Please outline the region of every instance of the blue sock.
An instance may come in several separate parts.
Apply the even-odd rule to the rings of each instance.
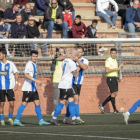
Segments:
[[[40,105],[36,106],[35,105],[35,110],[38,117],[38,119],[39,121],[43,119],[42,116]]]
[[[24,110],[26,106],[22,104],[21,104],[19,108],[18,107],[17,115],[15,119],[17,120],[21,120],[20,119]]]
[[[75,108],[74,101],[70,102],[69,103],[69,110],[71,117],[75,117]]]
[[[75,109],[76,115],[75,113],[76,117],[80,117],[79,110],[79,104],[75,104]]]
[[[65,117],[68,118],[69,118],[70,114],[69,109],[69,104],[68,104]]]
[[[128,112],[131,114],[136,110],[137,110],[138,107],[140,107],[140,100],[138,100],[138,101],[134,103],[132,107],[130,108]]]
[[[0,120],[3,121],[4,121],[4,114],[0,114]]]
[[[9,119],[12,119],[13,115],[13,113],[9,113]]]
[[[60,101],[57,106],[56,105],[53,117],[56,117],[60,114],[62,109],[63,109],[64,103],[63,105]]]

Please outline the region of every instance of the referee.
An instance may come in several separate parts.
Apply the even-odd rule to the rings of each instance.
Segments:
[[[118,64],[116,59],[117,51],[115,48],[112,48],[110,51],[110,55],[111,55],[107,60],[106,58],[105,65],[105,70],[107,74],[106,73],[107,79],[107,84],[110,90],[111,95],[109,95],[103,103],[99,105],[99,108],[103,114],[104,112],[105,114],[104,107],[109,101],[111,101],[114,111],[113,113],[119,113],[117,109],[116,110],[115,99],[116,95],[117,97],[118,89],[118,80],[117,82],[118,75],[118,71],[120,71],[123,67],[122,63],[118,68]]]

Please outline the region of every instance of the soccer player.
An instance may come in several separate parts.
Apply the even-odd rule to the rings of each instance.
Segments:
[[[115,99],[116,95],[117,97],[118,91],[118,71],[120,71],[123,67],[122,63],[118,68],[118,64],[116,59],[117,51],[115,48],[112,48],[110,51],[110,55],[111,55],[107,60],[106,58],[105,65],[105,70],[107,74],[106,73],[107,79],[107,84],[110,90],[110,94],[111,93],[102,104],[99,105],[99,108],[103,114],[104,112],[105,114],[104,107],[106,104],[107,103],[110,101],[111,101],[114,111],[113,113],[119,113],[117,109],[116,110]]]
[[[14,90],[15,92],[18,88],[18,72],[16,67],[14,63],[6,59],[6,55],[7,53],[5,49],[3,48],[1,48],[0,51],[0,115],[1,125],[5,125],[4,118],[4,107],[5,101],[5,97],[6,95],[9,102],[9,117],[8,122],[12,125],[13,125],[13,121],[12,119],[14,108],[14,103],[15,99]]]
[[[56,107],[54,112],[54,116],[53,114],[51,121],[56,125],[60,125],[57,120],[57,116],[61,113],[61,111],[67,99],[69,102],[69,106],[68,104],[70,114],[72,118],[72,124],[79,124],[79,122],[76,118],[75,113],[74,98],[74,94],[75,94],[73,89],[72,86],[72,82],[73,76],[76,77],[78,77],[79,72],[80,68],[75,66],[77,65],[75,63],[73,60],[74,60],[77,55],[78,57],[78,51],[76,50],[72,50],[71,53],[68,58],[64,59],[62,64],[63,72],[60,83],[59,83],[58,87],[60,90],[60,101]]]
[[[73,83],[73,88],[75,92],[74,98],[75,106],[76,119],[80,121],[82,125],[84,122],[80,117],[79,108],[79,99],[80,95],[81,87],[83,83],[84,75],[84,71],[88,68],[89,62],[88,60],[83,57],[84,53],[84,48],[82,46],[78,46],[77,49],[78,53],[78,57],[76,57],[75,62],[77,66],[79,66],[81,70],[79,71],[79,75],[76,79],[74,76],[73,80],[74,84]],[[65,117],[63,121],[65,124],[69,124],[69,118],[70,114],[68,109],[67,107],[67,112]]]
[[[39,121],[39,125],[48,125],[51,123],[46,122],[43,120],[40,106],[39,96],[37,91],[36,84],[43,85],[42,81],[37,80],[37,71],[36,64],[35,64],[38,57],[38,51],[34,50],[31,51],[30,61],[26,64],[25,69],[24,79],[24,83],[22,87],[23,94],[22,103],[18,109],[17,114],[17,115],[14,121],[14,125],[23,126],[24,126],[20,121],[20,119],[24,110],[28,103],[29,102],[34,102],[35,106],[35,110]]]
[[[140,100],[139,100],[137,101],[136,101],[130,109],[125,113],[123,113],[124,121],[126,124],[127,126],[128,122],[129,116],[136,110],[140,107]]]

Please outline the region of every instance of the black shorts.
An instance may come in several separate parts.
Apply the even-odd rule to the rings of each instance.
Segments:
[[[73,88],[75,92],[76,95],[80,95],[81,87],[81,85],[79,85],[73,84]]]
[[[73,88],[69,89],[60,89],[60,100],[68,100],[69,98],[73,98],[75,94],[74,90],[73,89]]]
[[[118,90],[118,84],[117,77],[107,77],[107,83],[111,93],[119,91]]]
[[[13,89],[8,89],[10,90],[0,90],[0,102],[5,102],[5,96],[7,96],[8,101],[15,101],[15,97]]]
[[[23,90],[23,95],[22,102],[32,102],[36,100],[39,100],[39,97],[38,92],[24,91]]]

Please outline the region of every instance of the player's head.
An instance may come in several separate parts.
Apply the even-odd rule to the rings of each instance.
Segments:
[[[92,21],[92,26],[94,29],[97,25],[98,21],[95,19],[93,20]]]
[[[35,63],[38,57],[38,51],[36,50],[32,50],[30,54],[31,60],[31,61]]]
[[[117,54],[117,50],[115,48],[111,48],[110,53],[111,57],[114,59],[115,59]]]
[[[6,58],[7,53],[5,48],[0,48],[0,60],[2,60]]]
[[[65,52],[65,51],[63,47],[60,47],[58,53],[60,54],[64,54]]]
[[[79,54],[77,50],[72,50],[70,53],[70,58],[72,61],[74,57],[78,57]]]
[[[84,48],[82,46],[78,46],[77,48],[78,54],[78,58],[81,58],[84,54]]]

